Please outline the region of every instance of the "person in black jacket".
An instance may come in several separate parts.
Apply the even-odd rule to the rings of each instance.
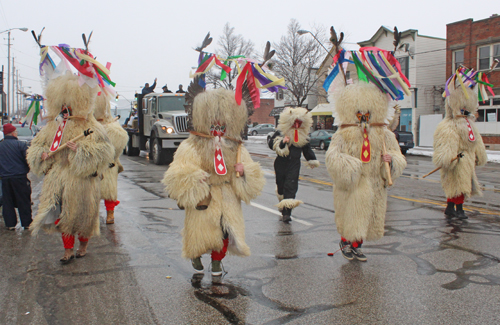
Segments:
[[[153,93],[156,86],[157,79],[156,77],[152,86],[149,86],[149,83],[145,83],[145,85],[143,89],[142,88],[142,93],[143,95],[151,93]]]
[[[17,223],[17,218],[15,208],[17,206],[21,222],[21,226],[27,229],[30,225],[32,221],[31,200],[31,184],[27,176],[29,169],[26,159],[27,143],[17,139],[17,129],[11,124],[6,124],[3,126],[4,140],[0,142],[0,176],[2,179],[3,205],[3,216],[6,227],[10,230],[14,230]]]
[[[298,181],[300,170],[302,153],[308,162],[309,167],[313,168],[319,166],[319,164],[309,142],[308,133],[313,122],[310,113],[304,108],[298,107],[296,108],[287,108],[281,113],[278,124],[278,131],[275,132],[268,143],[269,147],[277,153],[277,157],[274,163],[275,175],[276,173],[277,194],[279,201],[278,207],[282,213],[282,221],[287,222],[291,221],[291,210],[304,202],[295,199],[298,188]]]

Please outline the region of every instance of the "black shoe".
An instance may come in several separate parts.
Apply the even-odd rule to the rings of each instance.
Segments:
[[[286,223],[289,223],[291,220],[292,222],[291,215],[283,215],[282,217],[282,221]]]
[[[348,242],[344,242],[341,240],[339,244],[343,257],[347,259],[348,260],[353,260],[354,257],[352,251],[351,246]]]
[[[454,204],[453,202],[448,202],[444,213],[447,219],[451,219],[457,217],[457,212],[455,211]]]
[[[468,219],[468,216],[465,215],[463,208],[463,204],[457,204],[457,209],[456,214],[458,219],[461,220]]]
[[[364,262],[368,261],[367,260],[367,257],[363,254],[360,247],[356,248],[351,246],[352,255],[358,260]]]
[[[65,265],[66,264],[70,263],[75,257],[75,255],[72,255],[68,257],[66,256],[64,256],[64,257],[60,259],[61,264]]]

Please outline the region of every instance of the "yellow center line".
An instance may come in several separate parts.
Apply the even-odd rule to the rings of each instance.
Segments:
[[[445,202],[432,200],[428,199],[415,199],[398,196],[393,195],[389,195],[389,197],[390,197],[401,200],[419,203],[426,204],[438,205],[439,206],[446,207],[447,205]],[[462,208],[466,211],[473,212],[479,212],[483,214],[486,214],[500,216],[500,212],[483,208],[475,207],[466,207]]]
[[[392,195],[388,195],[390,197],[401,200],[425,204],[437,205],[439,206],[446,207],[446,202],[427,199],[415,199],[398,196]],[[475,207],[464,207],[463,210],[471,212],[478,212],[482,214],[493,215],[500,216],[500,212],[483,208]],[[312,178],[304,177],[299,175],[299,180],[301,180],[323,185],[333,186],[333,183]],[[406,177],[411,179],[422,180],[428,181],[436,183],[440,183],[440,181],[418,178],[419,177],[406,176],[402,175],[401,177]],[[276,174],[272,171],[269,171],[269,174]],[[490,190],[492,189],[487,189],[483,188],[483,190]],[[496,192],[498,190],[493,190]]]

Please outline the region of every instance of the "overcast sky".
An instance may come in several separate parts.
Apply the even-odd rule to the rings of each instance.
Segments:
[[[338,32],[343,31],[347,42],[357,42],[369,39],[381,25],[392,27],[397,26],[399,30],[416,29],[423,35],[446,38],[446,24],[470,18],[478,20],[487,18],[500,11],[499,0],[425,0],[409,1],[405,0],[311,1],[300,1],[296,0],[212,1],[186,0],[182,1],[90,0],[84,1],[64,0],[0,0],[0,32],[10,28],[27,27],[29,32],[14,30],[11,34],[11,55],[14,59],[24,86],[31,86],[25,90],[38,93],[42,91],[38,72],[39,50],[30,32],[34,29],[37,34],[45,27],[41,42],[46,45],[68,44],[74,47],[83,47],[82,33],[88,34],[93,31],[89,50],[102,63],[111,62],[111,78],[115,82],[118,93],[130,99],[146,82],[153,83],[154,77],[158,78],[157,92],[166,83],[172,91],[180,84],[188,85],[190,68],[197,64],[197,53],[192,49],[200,44],[209,30],[215,41],[206,50],[215,51],[217,38],[221,35],[224,24],[228,21],[236,32],[253,41],[257,50],[262,51],[266,41],[277,42],[286,32],[291,18],[296,18],[305,30],[320,25],[327,30],[332,24]],[[7,33],[2,33],[0,47],[0,62],[7,72]]]

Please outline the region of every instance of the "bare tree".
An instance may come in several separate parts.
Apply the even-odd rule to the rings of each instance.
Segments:
[[[223,32],[217,43],[219,47],[216,49],[215,53],[221,57],[226,58],[231,56],[242,55],[246,57],[251,57],[254,52],[254,45],[251,40],[247,40],[240,34],[235,34],[235,28],[231,27],[229,23],[226,23],[223,28]],[[227,64],[232,70],[224,80],[220,80],[221,73],[217,68],[207,74],[207,83],[213,84],[215,88],[222,87],[228,89],[233,89],[232,81],[234,80],[238,73],[234,63],[230,61]]]
[[[311,35],[305,35],[301,36],[297,32],[302,29],[299,23],[296,19],[291,19],[288,28],[287,34],[281,37],[280,43],[272,43],[276,51],[275,59],[271,62],[273,70],[281,77],[285,77],[286,87],[289,89],[285,91],[286,99],[290,101],[293,105],[302,106],[308,95],[316,94],[316,84],[319,77],[315,72],[321,62],[327,54],[319,42],[314,39]],[[320,42],[325,43],[326,38],[323,32],[313,29],[311,31]]]

